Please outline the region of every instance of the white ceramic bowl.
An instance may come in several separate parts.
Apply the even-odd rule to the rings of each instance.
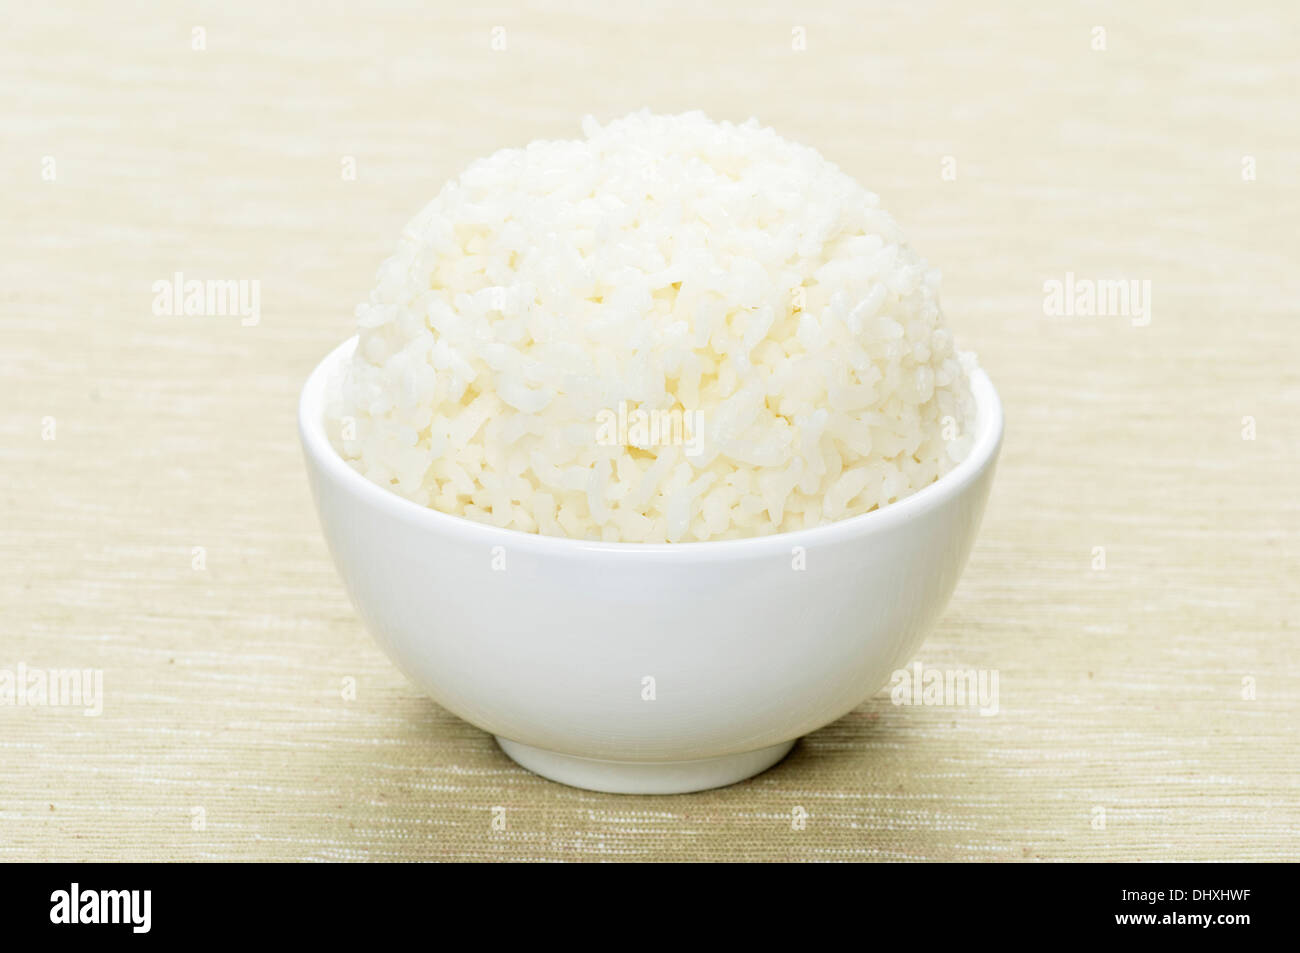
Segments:
[[[810,530],[732,541],[670,544],[602,543],[504,530],[422,507],[370,482],[350,467],[331,446],[322,423],[326,386],[355,348],[354,337],[332,352],[312,373],[301,394],[299,427],[310,481],[325,535],[342,579],[367,628],[407,677],[445,708],[495,736],[507,755],[540,775],[578,787],[626,793],[680,793],[731,784],[777,763],[799,737],[839,718],[874,694],[908,660],[946,605],[972,548],[992,479],[1004,425],[999,398],[983,371],[971,380],[978,407],[977,438],[967,459],[931,486],[883,509]]]

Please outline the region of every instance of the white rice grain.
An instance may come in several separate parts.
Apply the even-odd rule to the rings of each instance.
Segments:
[[[667,117],[640,112],[605,125],[586,118],[583,140],[539,142],[477,160],[409,223],[357,316],[360,343],[328,406],[337,449],[360,473],[410,499],[445,512],[526,532],[629,542],[672,542],[738,538],[800,529],[858,515],[914,493],[952,468],[969,450],[974,410],[967,379],[975,360],[956,351],[938,304],[939,275],[911,249],[877,199],[813,150],[790,142],[756,123],[715,123],[699,112]],[[638,413],[657,424],[643,432],[632,425]]]

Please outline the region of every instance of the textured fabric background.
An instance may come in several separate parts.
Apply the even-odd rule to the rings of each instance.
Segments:
[[[1300,445],[1297,221],[1300,217],[1300,16],[1289,3],[681,3],[409,3],[10,3],[0,17],[0,211],[0,667],[102,669],[103,715],[60,707],[0,707],[0,859],[771,859],[826,860],[1296,859],[1300,857],[1297,449]],[[1005,400],[1009,432],[981,538],[946,616],[919,654],[925,666],[998,671],[1001,711],[893,706],[886,692],[808,738],[775,770],[726,790],[663,798],[605,796],[564,788],[517,769],[486,736],[420,696],[372,645],[347,602],[317,527],[294,434],[295,397],[308,371],[341,338],[404,222],[474,156],[539,137],[573,137],[585,112],[607,119],[641,107],[761,120],[817,148],[875,191],[945,278],[945,308],[962,344],[977,351]],[[190,278],[259,280],[262,318],[156,316],[151,285],[180,271]],[[1044,282],[1066,276],[1151,281],[1151,319],[1046,316]]]

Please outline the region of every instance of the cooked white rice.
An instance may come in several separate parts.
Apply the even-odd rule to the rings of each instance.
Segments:
[[[344,458],[369,479],[427,507],[502,527],[559,536],[631,542],[698,541],[754,536],[818,526],[887,505],[931,483],[967,454],[974,412],[967,376],[974,359],[956,352],[937,300],[940,276],[906,244],[896,223],[870,194],[812,149],[792,143],[756,123],[715,123],[699,112],[669,117],[640,112],[603,126],[588,117],[582,141],[539,141],[476,161],[413,219],[357,315],[361,340],[330,402],[331,431]]]

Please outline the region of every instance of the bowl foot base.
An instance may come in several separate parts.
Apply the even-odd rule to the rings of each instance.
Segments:
[[[503,751],[519,765],[548,779],[575,787],[602,792],[634,794],[670,794],[694,792],[729,785],[753,776],[776,764],[790,751],[795,742],[791,741],[744,753],[700,760],[669,762],[643,762],[598,760],[563,754],[514,742],[497,736],[496,740]]]

